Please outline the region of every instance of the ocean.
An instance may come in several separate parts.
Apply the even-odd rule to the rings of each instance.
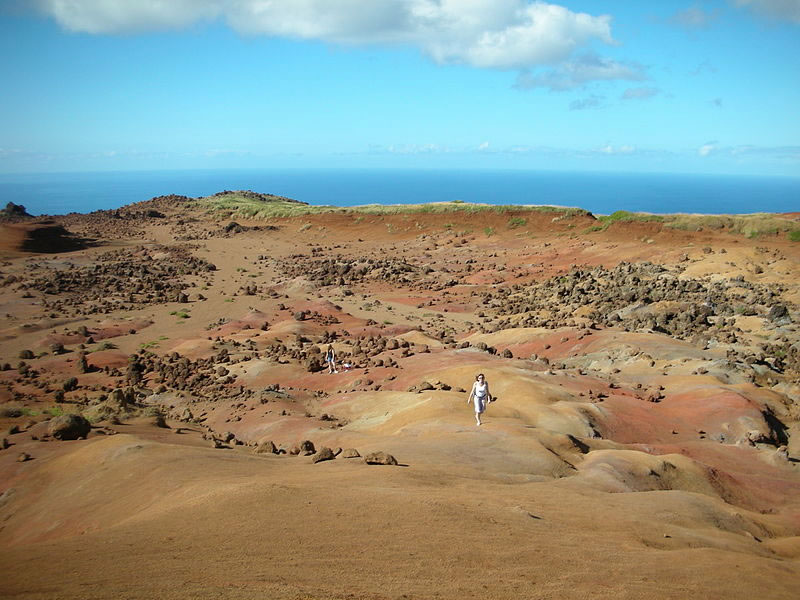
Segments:
[[[666,213],[744,214],[758,212],[783,212],[800,211],[800,177],[772,177],[660,174],[585,173],[544,171],[484,170],[320,169],[227,169],[223,170],[202,170],[74,173],[0,174],[0,202],[23,204],[31,215],[60,214],[110,209],[162,195],[176,194],[194,197],[209,195],[224,190],[248,190],[285,196],[314,205],[353,206],[367,204],[402,204],[459,200],[473,203],[555,205],[580,207],[597,214],[607,214],[619,210]]]

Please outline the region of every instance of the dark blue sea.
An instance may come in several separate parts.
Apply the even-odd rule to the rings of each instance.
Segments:
[[[661,213],[683,213],[733,214],[800,211],[800,177],[767,177],[699,175],[594,173],[497,170],[311,169],[257,170],[253,169],[206,170],[21,174],[0,174],[0,202],[23,204],[31,214],[61,214],[115,208],[161,195],[174,194],[196,197],[209,195],[220,191],[245,189],[284,196],[315,205],[350,206],[368,204],[399,204],[460,200],[468,202],[498,204],[547,204],[580,207],[601,215],[621,210]]]

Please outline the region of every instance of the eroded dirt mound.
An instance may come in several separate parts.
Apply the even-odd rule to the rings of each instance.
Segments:
[[[2,238],[0,245],[0,252],[18,253],[23,252],[51,254],[55,253],[76,251],[87,247],[87,242],[77,237],[62,226],[52,221],[23,221],[25,222],[0,224],[0,234]]]

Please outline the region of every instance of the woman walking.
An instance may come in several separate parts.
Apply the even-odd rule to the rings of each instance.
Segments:
[[[492,397],[489,390],[489,386],[483,373],[477,375],[476,380],[473,385],[467,403],[474,402],[475,416],[477,425],[481,426],[481,415],[485,410],[488,403],[492,401]]]

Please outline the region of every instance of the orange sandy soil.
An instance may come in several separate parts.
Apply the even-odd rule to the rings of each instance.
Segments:
[[[553,220],[553,213],[530,213],[524,226],[510,228],[508,214],[321,215],[259,222],[236,219],[240,225],[263,228],[219,237],[224,220],[160,207],[167,217],[133,222],[82,250],[30,253],[22,245],[26,227],[14,226],[0,249],[0,366],[0,427],[9,447],[0,451],[0,597],[24,599],[187,598],[355,599],[466,598],[796,599],[800,588],[800,384],[765,365],[730,367],[731,352],[756,352],[765,343],[799,344],[800,257],[797,246],[777,237],[752,240],[722,232],[668,230],[657,224],[619,224],[591,233],[592,216]],[[779,286],[791,319],[776,326],[760,310],[736,317],[737,342],[679,339],[645,328],[592,327],[587,311],[548,328],[496,324],[509,317],[482,303],[481,294],[516,284],[535,284],[579,266],[612,268],[624,261],[686,267],[681,277],[709,281],[741,277],[748,283]],[[94,313],[50,310],[54,296],[22,285],[50,268],[92,268],[107,251],[143,247],[153,261],[170,259],[163,248],[182,247],[217,267],[208,275],[183,277],[189,302],[162,302]],[[135,404],[111,419],[97,411],[111,389],[130,387],[125,368],[137,352],[197,360],[216,356],[222,347],[231,353],[214,393],[171,387],[153,370],[134,385]],[[430,281],[458,279],[442,290],[382,278],[325,286],[311,276],[312,260],[336,256],[399,260],[435,269]],[[324,350],[333,331],[340,362],[370,336],[398,342],[334,374],[310,370],[293,352],[299,338]],[[323,447],[392,453],[399,466],[368,465],[358,458],[311,463],[313,457],[254,453],[256,443],[267,440],[288,449],[305,439]],[[51,415],[81,412],[94,422],[87,439],[56,441],[47,436]],[[479,371],[485,373],[495,397],[477,428],[466,392]],[[97,239],[94,223],[72,216],[63,222],[72,232]],[[191,215],[197,239],[187,240],[176,233]],[[24,377],[17,365],[26,348],[35,356],[25,361],[36,375]],[[78,385],[57,402],[56,394],[73,375]],[[154,412],[166,414],[168,429],[154,425]],[[80,351],[86,352],[89,373],[79,371]]]

